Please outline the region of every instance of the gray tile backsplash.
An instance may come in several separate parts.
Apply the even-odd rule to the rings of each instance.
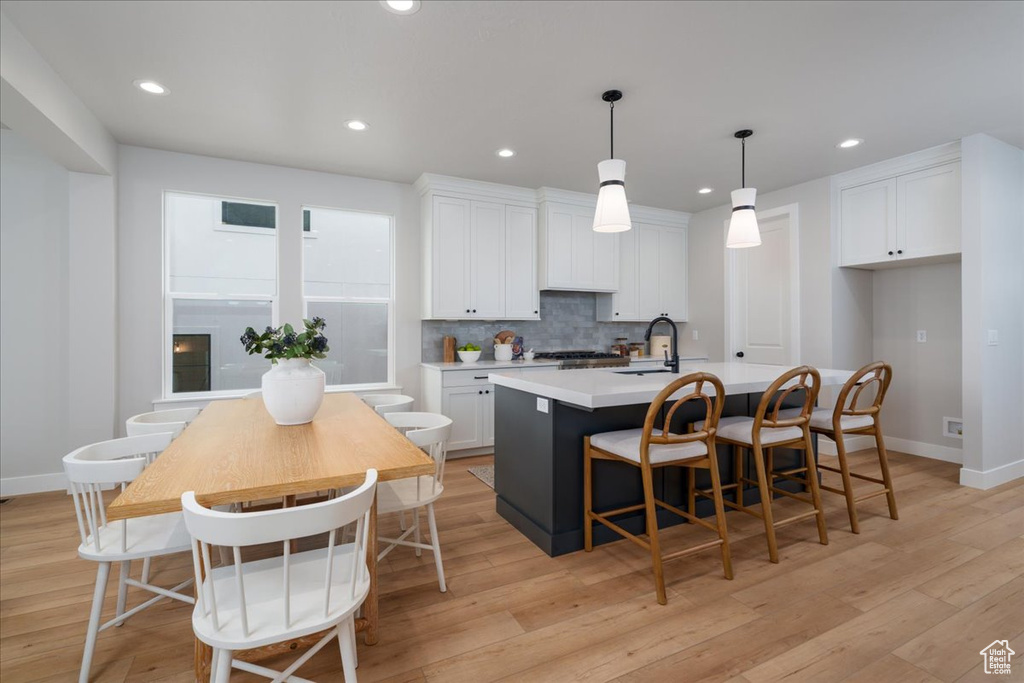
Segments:
[[[443,360],[443,337],[447,335],[456,336],[458,346],[470,342],[482,346],[482,359],[493,359],[493,337],[499,331],[508,329],[523,337],[525,348],[539,352],[574,349],[608,351],[617,337],[626,337],[631,341],[643,341],[646,323],[605,323],[596,321],[596,294],[585,292],[565,292],[545,291],[540,293],[541,319],[526,321],[422,321],[422,361],[434,362]]]

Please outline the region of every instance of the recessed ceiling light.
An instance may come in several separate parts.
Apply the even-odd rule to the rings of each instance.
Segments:
[[[707,187],[703,187],[698,190],[698,193],[703,195],[704,194],[708,194],[712,192],[713,192],[713,188]]]
[[[837,146],[838,148],[845,149],[856,147],[864,142],[862,139],[851,138],[841,141]]]
[[[380,0],[381,5],[390,12],[397,14],[404,15],[413,14],[419,10],[421,5],[420,0]]]
[[[368,124],[360,120],[348,120],[345,124],[350,130],[357,131],[364,131],[370,128]]]
[[[496,155],[503,158],[508,158],[513,157],[517,154],[515,151],[509,148],[503,148],[496,151]]]
[[[134,80],[134,85],[145,92],[156,95],[165,95],[169,93],[169,89],[162,85],[154,81],[145,79],[140,79],[135,81]]]

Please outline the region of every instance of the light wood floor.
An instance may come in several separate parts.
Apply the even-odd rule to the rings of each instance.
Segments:
[[[820,546],[811,520],[779,530],[781,564],[769,564],[760,520],[737,513],[729,513],[736,579],[722,579],[717,551],[668,563],[669,605],[656,604],[648,557],[626,541],[553,559],[543,554],[494,513],[493,493],[465,470],[489,457],[450,461],[446,492],[437,510],[449,591],[439,594],[429,552],[417,559],[411,549],[396,549],[381,566],[381,639],[376,647],[359,646],[360,681],[424,681],[730,681],[738,683],[769,681],[979,681],[985,679],[979,650],[995,639],[1009,639],[1017,654],[1014,681],[1024,678],[1024,480],[984,492],[958,486],[956,465],[892,453],[901,521],[888,519],[883,496],[862,504],[860,536],[851,535],[841,498],[826,493],[830,545]],[[76,558],[77,534],[71,502],[63,493],[19,497],[0,506],[0,675],[4,683],[75,680],[95,574],[95,564]],[[193,672],[189,606],[166,601],[100,636],[92,673],[95,681],[189,681]],[[338,651],[329,646],[298,673],[314,680],[341,681]],[[182,556],[154,563],[156,582],[171,585],[190,574],[190,557]],[[671,550],[674,541],[708,532],[685,524],[665,532],[662,546]],[[854,455],[856,463],[869,463],[873,451]],[[236,671],[232,681],[261,680]],[[106,612],[113,610],[113,579]],[[783,499],[781,508],[800,504]]]

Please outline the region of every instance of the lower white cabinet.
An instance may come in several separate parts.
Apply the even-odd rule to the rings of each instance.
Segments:
[[[448,445],[449,450],[476,448],[493,445],[493,386],[489,384],[479,386],[445,388],[442,390],[441,413],[453,420],[451,436]]]
[[[555,369],[555,365],[544,365],[531,367],[495,368],[487,366],[465,368],[458,365],[448,365],[424,364],[421,368],[421,387],[422,399],[416,409],[443,414],[453,420],[451,436],[448,445],[449,451],[468,451],[465,455],[484,453],[494,445],[494,409],[495,387],[487,381],[489,372],[504,372],[525,373]]]

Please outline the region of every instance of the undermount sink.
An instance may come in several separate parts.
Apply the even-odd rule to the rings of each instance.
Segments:
[[[667,368],[662,368],[660,369],[654,369],[648,370],[644,369],[638,370],[633,370],[615,371],[615,374],[620,374],[642,376],[647,374],[664,373],[668,373],[672,371]]]

